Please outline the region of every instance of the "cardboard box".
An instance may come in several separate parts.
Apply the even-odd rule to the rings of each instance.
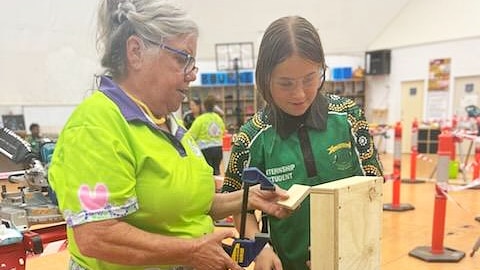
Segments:
[[[310,188],[311,212],[311,256],[312,270],[375,270],[380,269],[380,260],[382,217],[383,208],[382,203],[382,194],[383,179],[379,177],[356,176],[316,186]]]

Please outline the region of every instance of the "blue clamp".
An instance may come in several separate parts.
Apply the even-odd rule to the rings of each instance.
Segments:
[[[242,175],[242,181],[252,185],[260,183],[260,189],[263,190],[275,190],[275,186],[273,182],[261,171],[258,168],[254,167],[244,168]]]

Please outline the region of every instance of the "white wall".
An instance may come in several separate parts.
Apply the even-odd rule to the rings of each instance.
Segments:
[[[95,12],[98,1],[94,0],[71,1],[55,0],[34,1],[30,0],[22,0],[18,1],[2,1],[2,14],[0,18],[0,80],[2,84],[0,91],[0,105],[14,104],[19,105],[59,105],[79,103],[92,85],[93,75],[98,69],[98,64],[95,47]]]
[[[455,40],[480,36],[480,1],[476,0],[411,0],[407,4],[394,20],[391,21],[384,30],[368,47],[369,50],[385,49],[424,44],[443,41]]]
[[[0,80],[2,84],[0,91],[0,114],[24,114],[27,129],[32,122],[40,123],[43,133],[57,133],[62,127],[73,108],[85,98],[91,91],[94,81],[93,74],[100,71],[98,63],[95,45],[95,28],[97,0],[70,1],[56,0],[20,0],[18,1],[2,1],[2,15],[0,19]]]
[[[16,0],[2,2],[2,15],[0,19],[0,80],[2,84],[0,91],[0,106],[23,105],[61,106],[78,104],[92,88],[93,75],[101,71],[95,46],[96,12],[99,0],[66,1],[62,0]],[[363,52],[369,42],[383,25],[389,21],[408,0],[397,0],[387,3],[383,0],[366,0],[361,3],[351,3],[346,1],[310,0],[297,3],[288,0],[248,1],[235,2],[236,6],[229,1],[211,0],[202,1],[192,0],[178,0],[184,3],[194,19],[198,22],[201,32],[197,58],[201,60],[212,61],[214,53],[213,43],[251,41],[257,46],[264,29],[274,19],[284,15],[299,14],[308,18],[320,29],[326,51],[338,53],[347,52]],[[349,30],[352,23],[356,25],[367,24],[371,26],[360,28],[345,36],[345,31]],[[379,16],[369,17],[365,10],[374,10]]]
[[[387,76],[368,76],[367,93],[368,106],[367,117],[372,117],[372,110],[379,109],[388,109],[388,118],[387,123],[391,124],[401,120],[401,82],[405,81],[420,80],[424,80],[426,97],[424,101],[425,109],[428,97],[427,84],[429,65],[430,60],[442,58],[451,58],[451,79],[447,112],[447,115],[452,116],[453,108],[453,92],[454,78],[464,76],[480,75],[480,38],[474,38],[416,46],[392,49],[391,54],[391,73]],[[391,152],[393,146],[390,144],[387,150]]]
[[[215,59],[215,43],[244,42],[253,42],[256,52],[260,43],[261,38],[268,25],[276,19],[288,15],[300,15],[309,20],[318,30],[324,46],[325,51],[329,54],[335,54],[363,52],[378,34],[402,9],[406,3],[413,0],[363,0],[359,1],[343,0],[304,0],[298,1],[288,0],[180,0],[200,26],[200,37],[198,49],[199,59],[206,60]]]
[[[452,116],[454,78],[461,76],[480,75],[480,17],[478,13],[480,9],[480,0],[460,0],[456,1],[444,0],[411,0],[404,6],[402,11],[394,18],[368,47],[368,51],[383,49],[391,49],[391,71],[389,76],[370,76],[367,81],[367,119],[373,118],[373,111],[387,109],[387,124],[392,124],[401,120],[401,82],[406,81],[421,80],[425,82],[425,94],[424,107],[426,111],[428,97],[427,84],[429,65],[431,59],[451,58],[451,79],[447,111],[446,116]],[[387,146],[387,152],[393,152],[393,139]]]

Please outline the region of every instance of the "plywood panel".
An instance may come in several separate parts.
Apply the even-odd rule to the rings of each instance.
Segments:
[[[297,184],[293,184],[287,192],[289,196],[288,200],[280,201],[277,203],[289,209],[294,210],[296,209],[309,194],[310,186],[301,185]]]
[[[367,270],[380,269],[380,248],[382,205],[382,191],[383,179],[378,177],[364,177],[356,176],[312,187],[310,191],[311,207],[311,257],[313,270],[327,269],[344,270],[352,270],[356,269]]]

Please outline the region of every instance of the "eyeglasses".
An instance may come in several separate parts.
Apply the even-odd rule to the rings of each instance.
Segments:
[[[193,72],[196,74],[198,72],[198,68],[195,66],[196,62],[195,58],[191,55],[185,52],[171,47],[164,44],[159,44],[160,48],[163,49],[167,50],[180,56],[183,57],[184,69],[184,76],[186,76],[192,73]]]
[[[289,78],[284,78],[284,77],[276,79],[272,79],[273,85],[281,90],[290,91],[297,89],[299,83],[301,83],[303,89],[310,89],[316,85],[320,78],[320,86],[318,89],[322,88],[325,77],[325,67],[317,71],[312,72],[303,77],[297,79]]]
[[[195,66],[196,62],[195,57],[194,57],[188,53],[185,52],[174,48],[169,46],[162,43],[158,43],[147,39],[147,41],[158,46],[162,49],[166,50],[179,56],[180,57],[176,59],[178,59],[180,63],[184,65],[183,72],[184,70],[184,76],[185,78],[191,74],[197,74],[199,68]]]

